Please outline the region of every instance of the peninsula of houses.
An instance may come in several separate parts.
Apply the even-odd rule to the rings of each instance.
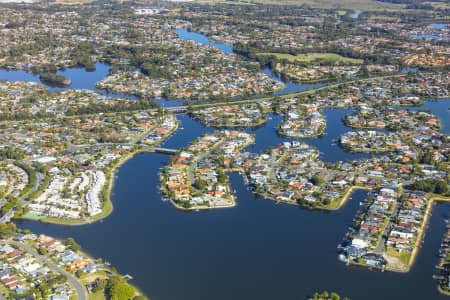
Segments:
[[[417,258],[433,206],[438,201],[450,201],[448,159],[450,151],[447,119],[436,111],[425,108],[427,101],[443,102],[449,99],[449,24],[435,24],[433,20],[447,20],[448,16],[436,9],[420,17],[413,8],[402,12],[367,11],[358,20],[350,16],[351,10],[322,9],[308,6],[283,6],[248,3],[217,3],[218,10],[199,3],[158,2],[158,7],[148,7],[139,2],[75,3],[67,7],[58,2],[25,5],[0,4],[0,70],[9,78],[0,81],[0,293],[11,299],[89,300],[104,299],[140,299],[141,293],[105,262],[88,256],[73,239],[60,240],[16,228],[13,221],[23,219],[66,225],[85,225],[104,219],[113,211],[111,196],[117,171],[126,161],[143,152],[157,152],[170,155],[159,172],[161,190],[168,206],[184,211],[231,209],[240,203],[227,175],[233,172],[240,173],[249,189],[260,198],[308,209],[334,211],[344,206],[357,188],[368,191],[338,248],[338,258],[345,264],[385,271],[408,272]],[[193,138],[170,149],[163,146],[179,129],[185,117],[203,129]],[[448,232],[440,250],[439,290],[448,294],[450,290]],[[83,74],[105,69],[87,88],[72,88],[73,82],[61,74],[76,67]],[[346,159],[328,161],[320,141],[335,126],[339,131],[328,146],[344,153]],[[255,132],[265,126],[278,140],[260,151],[250,146],[260,142]],[[36,78],[35,82],[15,79],[11,74]],[[195,33],[204,34],[205,43],[195,42]],[[330,111],[341,111],[337,120],[330,119]],[[115,298],[114,290],[120,290],[124,295]],[[51,83],[63,83],[59,88],[51,87]]]

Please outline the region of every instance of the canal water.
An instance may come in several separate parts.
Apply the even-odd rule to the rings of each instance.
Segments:
[[[360,14],[363,12],[359,10],[356,10],[351,16],[352,18],[357,19],[358,19]]]
[[[422,109],[431,110],[435,116],[439,117],[441,126],[440,132],[447,134],[450,134],[450,98],[446,98],[442,99],[426,99],[423,105],[419,107],[407,107],[407,109],[417,111]],[[404,108],[406,107],[401,107]]]
[[[350,225],[361,201],[366,195],[366,191],[356,191],[349,202],[338,211],[332,213],[300,209],[295,206],[281,204],[255,197],[244,183],[239,174],[230,174],[231,185],[237,196],[236,208],[187,213],[174,209],[170,203],[162,200],[158,171],[170,161],[166,155],[145,153],[138,155],[123,165],[118,172],[116,182],[112,192],[113,213],[103,221],[83,226],[60,226],[29,221],[20,222],[19,227],[61,238],[73,237],[88,252],[109,262],[123,274],[131,274],[134,278],[132,282],[153,300],[185,300],[274,299],[293,300],[304,299],[316,291],[329,290],[356,299],[376,300],[381,299],[445,299],[437,290],[432,276],[440,241],[444,233],[443,216],[449,213],[450,204],[436,204],[423,247],[420,252],[417,262],[408,274],[385,273],[370,271],[364,268],[349,267],[338,260],[336,248]],[[360,158],[364,156],[344,152],[335,144],[337,136],[349,130],[340,120],[351,109],[324,109],[327,120],[327,127],[322,137],[304,140],[320,149],[322,160],[331,161]],[[202,134],[216,129],[205,126],[186,115],[179,115],[180,129],[162,145],[172,148],[179,148],[187,145]],[[282,120],[282,116],[269,114],[267,123],[257,128],[245,130],[256,134],[256,144],[248,147],[248,151],[259,152],[286,140],[276,134],[276,127]],[[448,101],[428,101],[425,106],[441,116],[448,119]],[[84,81],[88,88],[92,88],[91,83]],[[444,107],[447,115],[441,114]],[[83,75],[76,72],[75,77]]]
[[[75,69],[67,69],[63,71],[58,71],[57,74],[62,75],[72,80],[72,85],[65,88],[57,88],[46,85],[50,91],[61,90],[65,90],[74,88],[79,89],[90,89],[98,91],[112,97],[126,97],[132,99],[136,99],[136,97],[110,93],[100,90],[95,87],[95,84],[108,75],[110,67],[102,63],[96,62],[96,70],[92,72],[87,72],[83,69],[73,68]],[[233,46],[212,42],[204,35],[188,31],[185,29],[177,29],[175,31],[181,39],[188,40],[192,40],[202,44],[215,47],[226,53],[233,53]],[[6,79],[10,81],[27,81],[40,82],[39,75],[20,70],[11,70],[9,71],[0,69],[0,79]],[[309,88],[314,88],[326,85],[325,83],[308,84],[296,83],[285,81],[286,88],[273,93],[277,95],[286,93],[303,91]],[[161,99],[155,99],[156,102],[163,106],[167,107],[183,105],[184,100],[170,99],[171,100]],[[261,70],[272,78],[281,81],[280,77],[276,75],[268,68]],[[254,97],[259,97],[263,95],[258,95]]]
[[[450,38],[450,37],[445,36],[441,36],[428,34],[423,34],[425,35],[410,35],[411,38],[416,38],[414,39],[423,38],[428,38],[442,40],[449,40]],[[428,26],[433,28],[438,29],[444,32],[448,25],[446,24],[441,24],[433,23]]]
[[[167,202],[163,202],[159,189],[160,183],[156,174],[168,161],[169,157],[158,154],[141,154],[124,164],[118,173],[112,196],[115,209],[111,216],[99,223],[76,227],[57,226],[29,221],[21,222],[20,227],[62,238],[73,237],[90,253],[112,263],[122,274],[131,274],[134,278],[133,282],[153,299],[302,299],[316,291],[325,289],[349,296],[353,299],[445,299],[437,293],[432,276],[440,241],[444,233],[443,216],[449,212],[450,204],[438,204],[434,210],[424,243],[416,264],[408,274],[381,273],[360,268],[348,267],[337,259],[336,248],[367,192],[356,191],[351,200],[341,210],[331,213],[304,210],[288,205],[280,205],[254,196],[238,174],[230,174],[231,185],[237,196],[238,206],[231,209],[187,213],[176,210]],[[332,145],[327,151],[328,140],[349,129],[339,120],[348,110],[325,110],[328,122],[325,137],[307,140],[322,152],[323,159],[330,161],[342,160],[351,155]],[[216,129],[204,126],[185,115],[179,115],[180,130],[163,145],[176,149],[186,145],[202,134]],[[249,147],[249,151],[260,152],[284,140],[276,134],[275,127],[282,120],[281,116],[269,114],[269,121],[259,128],[246,130],[255,133],[256,144]]]
[[[302,299],[316,291],[326,289],[357,299],[445,299],[437,293],[435,283],[431,277],[437,259],[436,255],[444,229],[442,215],[449,212],[450,205],[438,205],[434,211],[430,226],[416,264],[409,274],[380,273],[360,268],[348,267],[337,259],[336,247],[346,231],[366,192],[358,191],[353,194],[353,199],[337,212],[329,213],[305,210],[290,205],[278,205],[271,201],[256,198],[245,186],[241,177],[235,173],[230,176],[232,188],[236,190],[238,204],[236,208],[201,212],[186,213],[174,209],[170,203],[161,201],[158,187],[160,183],[156,175],[159,169],[169,161],[167,156],[155,154],[142,154],[129,161],[120,169],[112,197],[115,208],[113,214],[102,222],[78,227],[65,227],[26,221],[20,227],[62,238],[73,237],[90,253],[112,263],[122,274],[132,274],[134,283],[154,300],[201,299]]]
[[[97,90],[94,85],[94,84],[102,79],[107,76],[109,71],[109,67],[104,64],[100,63],[96,63],[96,70],[91,72],[84,71],[86,69],[77,68],[67,69],[63,71],[58,71],[57,74],[62,75],[72,80],[72,84],[68,87],[64,88],[56,88],[47,86],[51,91],[60,90],[65,90],[74,88],[79,89],[92,89]],[[28,72],[20,70],[6,70],[0,69],[0,79],[6,79],[10,81],[25,81],[40,82],[38,74],[33,74],[32,72]]]
[[[422,35],[410,35],[411,38],[418,39],[423,38],[427,39],[428,38],[440,40],[449,40],[450,38],[450,37],[440,36],[428,34],[424,34]]]

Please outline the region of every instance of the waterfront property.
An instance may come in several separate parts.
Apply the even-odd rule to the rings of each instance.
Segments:
[[[236,204],[235,199],[228,182],[225,172],[230,165],[234,156],[239,155],[239,150],[246,147],[253,142],[253,137],[246,133],[234,131],[222,131],[211,134],[207,134],[194,141],[190,146],[176,154],[171,163],[164,169],[162,177],[163,185],[163,189],[166,194],[178,208],[189,209],[201,209],[231,207]]]
[[[246,8],[219,3],[220,12],[199,4],[171,4],[168,10],[150,11],[139,4],[110,3],[105,7],[121,10],[118,14],[91,13],[98,3],[85,6],[72,5],[69,12],[61,13],[58,5],[50,15],[38,5],[24,9],[7,6],[1,13],[6,21],[0,23],[3,49],[0,53],[1,67],[43,71],[53,63],[56,69],[75,65],[89,68],[98,60],[112,65],[108,78],[102,78],[98,87],[116,92],[148,97],[213,100],[270,93],[285,86],[268,71],[261,72],[260,67],[277,65],[252,55],[263,52],[293,53],[300,57],[316,56],[296,52],[337,51],[365,59],[362,66],[328,66],[317,60],[310,66],[290,64],[288,68],[302,80],[328,80],[343,72],[342,81],[330,86],[287,95],[242,99],[239,105],[213,104],[207,110],[192,106],[189,112],[208,125],[203,126],[186,116],[175,117],[152,102],[107,97],[98,92],[73,90],[49,92],[38,84],[1,82],[2,125],[0,129],[1,153],[6,162],[0,173],[6,196],[1,218],[20,217],[67,224],[89,223],[104,218],[112,211],[110,195],[115,198],[116,212],[102,222],[78,228],[58,227],[25,221],[23,225],[55,232],[55,236],[78,235],[99,256],[104,256],[131,273],[152,298],[205,298],[230,299],[238,288],[239,297],[269,299],[280,297],[299,298],[298,280],[304,282],[302,292],[322,289],[323,282],[331,283],[333,290],[344,289],[354,298],[439,298],[430,290],[426,275],[431,273],[420,267],[401,277],[370,273],[337,265],[330,251],[361,201],[361,212],[345,250],[352,255],[350,263],[374,268],[401,270],[415,262],[435,193],[448,198],[448,132],[438,132],[446,122],[446,99],[439,112],[416,111],[409,106],[422,106],[427,97],[448,98],[448,75],[440,70],[394,75],[403,62],[411,66],[444,66],[449,63],[444,43],[412,40],[406,34],[425,25],[416,25],[391,12],[400,22],[387,21],[377,14],[363,13],[366,17],[349,22],[345,13],[309,8],[250,6],[257,10],[248,18],[236,18],[235,14],[246,15]],[[56,255],[66,270],[87,280],[87,289],[96,293],[103,285],[101,275],[93,282],[87,274],[103,264],[73,250],[61,249],[66,243],[42,236],[38,250]],[[201,29],[215,40],[228,40],[245,58],[177,38],[173,28]],[[165,165],[161,175],[164,194],[178,209],[193,210],[240,206],[234,209],[186,214],[168,208],[154,187],[161,184],[155,175]],[[316,209],[341,211],[327,214],[302,210],[266,201],[256,201],[246,188],[267,199]],[[148,151],[171,153],[173,157],[151,154],[137,156],[122,168],[113,193],[114,171],[134,154]],[[328,108],[345,108],[356,132],[344,127],[338,114]],[[215,131],[207,126],[240,127],[242,131]],[[372,189],[372,197],[365,202],[365,193],[356,189]],[[37,49],[30,53],[27,42],[31,36]],[[197,284],[203,278],[208,278],[208,290]],[[387,287],[393,294],[374,289],[376,285]],[[249,186],[242,185],[240,176],[227,171],[240,172]],[[277,23],[270,16],[274,11],[282,17]],[[19,183],[20,189],[10,188],[8,182]],[[288,84],[297,91],[308,86]],[[336,144],[340,141],[350,152],[344,152]],[[45,38],[49,33],[55,37],[51,44]],[[157,148],[173,133],[177,135]],[[186,111],[187,105],[173,110]],[[420,262],[430,264],[429,256]],[[183,121],[177,134],[178,120]],[[373,152],[367,156],[356,152]],[[41,27],[37,20],[46,19]],[[20,170],[9,168],[14,163]],[[57,293],[55,299],[66,297]]]

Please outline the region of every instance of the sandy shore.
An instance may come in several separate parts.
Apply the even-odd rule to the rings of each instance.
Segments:
[[[422,243],[425,232],[426,227],[429,221],[434,204],[434,202],[450,202],[450,198],[436,197],[432,197],[429,201],[425,212],[423,221],[420,227],[418,235],[409,261],[408,265],[403,268],[394,268],[389,266],[382,268],[375,266],[369,266],[364,264],[360,264],[355,262],[350,262],[351,265],[353,265],[365,267],[399,273],[408,273],[413,265],[415,264],[420,248],[420,244]],[[358,189],[368,189],[365,187],[358,187],[354,186],[347,192],[346,196],[348,198],[351,193],[353,188]],[[346,198],[344,202],[345,195],[341,204],[338,209],[344,204],[347,199]]]
[[[394,272],[405,273],[409,272],[411,268],[415,263],[417,259],[418,254],[420,250],[420,244],[422,243],[425,232],[426,227],[429,221],[434,204],[434,202],[450,202],[450,198],[434,197],[429,200],[425,213],[423,221],[419,230],[419,232],[412,253],[411,251],[411,256],[408,265],[404,269],[392,268],[387,268],[385,269]]]
[[[108,183],[105,202],[106,201],[107,210],[102,210],[102,213],[97,217],[92,219],[82,220],[68,220],[60,219],[45,218],[38,220],[41,222],[59,225],[72,226],[79,226],[84,225],[91,224],[106,218],[114,211],[114,207],[111,200],[111,196],[112,190],[114,186],[117,172],[120,167],[129,160],[138,154],[141,153],[149,152],[148,149],[138,149],[138,150],[131,152],[120,160],[111,170],[110,177]],[[178,123],[177,121],[175,128],[168,133],[160,142],[152,147],[156,147],[165,141],[169,137],[177,131],[178,127]]]
[[[347,203],[348,200],[354,191],[359,190],[371,190],[371,188],[370,187],[362,186],[357,186],[355,185],[350,188],[344,196],[338,206],[338,207],[331,209],[324,208],[324,209],[333,211],[334,210],[338,210]]]
[[[420,231],[417,237],[416,243],[413,250],[411,254],[411,257],[408,266],[408,271],[414,264],[417,258],[418,252],[419,254],[420,245],[423,239],[425,233],[426,225],[428,224],[434,204],[434,202],[450,202],[450,198],[434,197],[432,198],[431,198],[428,204],[420,230]]]

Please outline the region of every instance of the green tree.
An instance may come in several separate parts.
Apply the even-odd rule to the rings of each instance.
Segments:
[[[81,246],[75,242],[73,238],[70,237],[66,239],[65,244],[69,248],[74,251],[79,251],[81,250]]]
[[[0,226],[0,239],[6,239],[8,238],[16,232],[16,225],[13,223],[9,223],[5,224],[1,223]]]
[[[77,270],[79,271],[75,271],[77,272],[75,273],[78,278],[83,277],[81,276],[88,274],[86,272],[82,270]]]
[[[440,194],[446,194],[448,191],[448,185],[443,181],[438,181],[435,186],[434,191],[435,193]]]
[[[109,280],[106,287],[107,293],[111,300],[128,300],[134,297],[135,292],[134,291],[133,287],[131,286],[127,283],[119,276],[114,276]]]
[[[207,183],[204,180],[198,179],[196,180],[195,181],[195,185],[199,190],[203,190],[205,187]]]
[[[311,182],[315,185],[319,186],[323,184],[325,180],[321,177],[317,176],[314,176],[311,178]]]
[[[336,293],[335,294],[334,292],[330,294],[330,298],[333,300],[340,300],[340,296]]]
[[[44,255],[44,256],[48,254],[46,253],[48,253],[46,248],[42,247],[41,246],[38,250],[39,254]]]
[[[94,289],[94,292],[102,291],[106,288],[107,282],[106,280],[102,279],[97,279],[96,281],[96,285]]]

